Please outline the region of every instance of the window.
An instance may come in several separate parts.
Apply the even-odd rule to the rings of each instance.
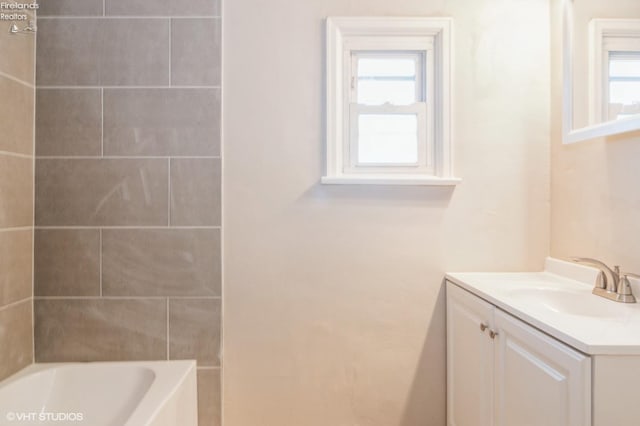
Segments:
[[[607,121],[624,119],[635,115],[640,114],[640,20],[595,19],[590,23],[591,41],[591,118],[593,124]]]
[[[608,94],[607,99],[609,115],[608,119],[615,120],[631,116],[636,114],[640,114],[640,44],[635,51],[613,51],[609,52],[608,70]]]
[[[449,59],[451,20],[443,18],[328,18],[327,23],[327,172],[321,182],[332,184],[370,183],[377,184],[422,184],[441,185],[456,184],[459,180],[452,177],[450,137],[450,66]]]
[[[394,52],[354,51],[351,55],[351,66],[349,104],[350,149],[347,153],[348,161],[345,170],[352,173],[388,172],[418,172],[427,171],[426,138],[427,118],[426,93],[424,77],[425,69],[424,52],[398,51]]]

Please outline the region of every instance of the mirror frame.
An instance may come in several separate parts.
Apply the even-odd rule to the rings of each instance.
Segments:
[[[573,2],[581,0],[563,0],[563,17],[562,22],[563,28],[562,37],[563,89],[563,118],[562,122],[563,144],[569,144],[633,131],[640,130],[640,114],[622,119],[587,126],[582,128],[574,129],[573,124],[574,119],[573,114],[573,95],[574,91],[573,82],[573,71],[574,67],[573,58]]]

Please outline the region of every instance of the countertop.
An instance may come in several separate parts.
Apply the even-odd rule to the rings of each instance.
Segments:
[[[640,303],[626,304],[608,300],[590,293],[598,271],[595,269],[555,259],[547,258],[544,272],[488,273],[447,273],[446,279],[557,339],[588,355],[640,355]],[[579,314],[562,312],[535,298],[515,297],[513,290],[529,290],[549,287],[576,294],[576,303],[588,301],[590,308],[582,310],[580,305],[573,306]],[[593,306],[614,314],[603,317],[594,317],[589,315],[589,310]],[[636,297],[640,300],[640,282],[631,279]]]

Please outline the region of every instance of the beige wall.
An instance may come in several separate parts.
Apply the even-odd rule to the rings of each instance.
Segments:
[[[9,35],[9,22],[0,20],[0,381],[8,376],[33,362],[32,290],[33,194],[34,100],[35,96],[34,84],[35,66],[34,56],[35,40],[31,34]]]
[[[221,231],[220,81],[221,61],[221,17],[219,0],[132,1],[120,0],[44,0],[38,21],[35,216],[35,357],[38,362],[164,359],[196,359],[198,363],[199,419],[202,426],[220,425]]]
[[[552,192],[551,253],[554,257],[565,258],[576,256],[596,257],[612,264],[619,264],[629,271],[640,271],[640,221],[637,216],[640,205],[640,168],[637,163],[640,156],[640,132],[589,141],[573,145],[561,145],[561,115],[560,111],[562,90],[560,53],[560,0],[554,0],[554,39],[552,93]],[[582,0],[575,3],[576,13],[576,35],[585,34],[585,27],[591,18],[640,18],[640,8],[635,0],[617,0],[609,3],[596,0]],[[583,94],[582,99],[576,97],[576,123],[587,123],[587,87],[578,86],[577,91]],[[586,60],[586,44],[577,42],[577,61]],[[576,84],[587,83],[583,79]]]
[[[224,246],[225,338],[224,405],[226,426],[390,426],[445,425],[445,338],[443,273],[455,270],[539,270],[548,251],[549,219],[549,8],[547,0],[360,1],[328,0],[234,0],[225,2],[223,118],[225,163],[224,204],[225,225]],[[335,15],[453,16],[455,33],[454,124],[457,174],[464,180],[456,189],[420,187],[324,186],[317,183],[323,171],[324,17]]]

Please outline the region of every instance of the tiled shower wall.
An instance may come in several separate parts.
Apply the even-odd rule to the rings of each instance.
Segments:
[[[10,22],[0,21],[0,301],[0,381],[33,362],[32,291],[33,190],[34,68],[34,56],[35,40],[32,34],[11,35],[8,31]]]
[[[219,0],[44,0],[39,13],[37,57],[35,252],[35,355],[38,362],[65,361],[198,359],[200,425],[220,424],[221,222],[220,79],[221,18]]]

